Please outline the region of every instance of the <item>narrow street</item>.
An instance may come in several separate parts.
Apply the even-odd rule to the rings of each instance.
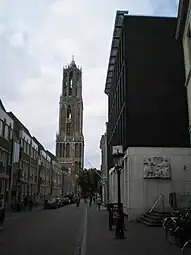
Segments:
[[[94,204],[90,207],[81,203],[80,208],[77,209],[75,205],[71,205],[55,210],[42,210],[38,212],[27,213],[13,217],[9,217],[6,221],[4,229],[0,234],[0,255],[13,255],[17,254],[22,255],[40,255],[44,254],[49,255],[55,254],[60,255],[114,255],[118,254],[123,255],[138,255],[140,254],[145,255],[149,254],[162,255],[180,255],[180,249],[174,246],[170,245],[165,241],[163,229],[159,228],[148,227],[142,224],[133,222],[126,222],[127,230],[125,233],[126,239],[122,240],[115,240],[115,226],[112,231],[108,231],[108,211],[102,206],[100,212]]]
[[[13,255],[17,254],[22,255],[40,255],[44,254],[49,255],[55,254],[58,255],[62,254],[73,255],[75,254],[75,250],[78,249],[77,245],[78,239],[81,235],[82,224],[84,217],[84,207],[82,204],[80,208],[76,209],[75,205],[71,205],[55,210],[42,210],[38,212],[26,213],[26,215],[22,214],[21,216],[17,215],[17,217],[9,217],[5,222],[4,229],[0,233],[0,255]]]

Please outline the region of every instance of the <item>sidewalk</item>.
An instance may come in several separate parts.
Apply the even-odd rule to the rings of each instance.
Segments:
[[[32,211],[27,211],[29,210],[25,211],[17,212],[12,212],[10,211],[6,212],[6,216],[5,220],[15,219],[21,217],[23,215],[27,215],[31,213],[40,211],[44,209],[44,206],[42,205],[40,205],[36,207],[33,207]]]
[[[150,254],[161,255],[180,255],[180,249],[167,243],[164,238],[163,228],[154,228],[148,227],[139,223],[127,223],[127,230],[125,233],[126,239],[122,240],[115,240],[115,231],[108,231],[108,212],[105,210],[98,211],[94,206],[88,208],[87,236],[86,255],[103,255],[107,254],[114,255],[118,254],[123,255],[146,255]]]

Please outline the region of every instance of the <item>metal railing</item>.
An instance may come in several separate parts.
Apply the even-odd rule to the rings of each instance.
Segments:
[[[163,200],[163,207],[164,207],[164,194],[161,194],[154,204],[153,207],[148,211],[151,212],[154,210],[161,200]],[[163,209],[164,209],[164,208],[163,208]]]

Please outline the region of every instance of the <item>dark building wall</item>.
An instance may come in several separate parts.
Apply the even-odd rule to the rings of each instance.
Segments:
[[[176,18],[170,18],[138,17],[129,16],[125,20],[126,54],[127,88],[127,101],[128,141],[127,139],[128,146],[179,147],[190,147],[190,142],[188,128],[189,124],[188,119],[188,114],[186,88],[184,87],[185,77],[183,51],[181,41],[175,40]]]
[[[190,147],[190,141],[188,129],[188,114],[186,90],[184,86],[185,81],[183,51],[181,42],[175,39],[176,18],[162,18],[134,16],[126,16],[123,27],[115,65],[115,71],[113,72],[111,89],[108,98],[108,124],[107,128],[108,142],[108,167],[112,167],[112,160],[111,149],[113,145],[123,144],[125,150],[130,146],[139,146],[143,147],[147,146],[156,147]]]

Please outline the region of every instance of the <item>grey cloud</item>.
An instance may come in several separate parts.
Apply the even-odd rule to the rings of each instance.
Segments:
[[[18,1],[10,0],[0,10],[0,48],[1,52],[0,65],[0,92],[6,106],[15,113],[28,128],[41,142],[46,148],[54,152],[55,142],[55,136],[58,126],[58,109],[59,95],[61,92],[62,66],[67,64],[71,59],[73,52],[76,56],[76,61],[83,69],[84,122],[85,150],[85,162],[90,161],[94,165],[100,167],[100,156],[99,143],[101,135],[105,130],[105,122],[107,118],[107,98],[104,94],[105,79],[115,15],[116,9],[129,9],[130,14],[153,14],[157,12],[158,15],[170,13],[176,13],[177,5],[177,0],[174,6],[170,0],[118,0],[99,0],[95,1],[83,0],[75,0],[70,2],[65,0],[35,0],[31,1],[21,0]]]
[[[0,46],[1,53],[0,62],[0,81],[1,95],[2,95],[9,101],[16,100],[20,100],[21,98],[22,91],[20,90],[22,89],[20,85],[27,77],[32,76],[38,75],[38,68],[28,54],[27,55],[25,51],[23,48],[13,47],[10,44],[8,38],[8,34],[3,34],[4,38],[1,37]]]

